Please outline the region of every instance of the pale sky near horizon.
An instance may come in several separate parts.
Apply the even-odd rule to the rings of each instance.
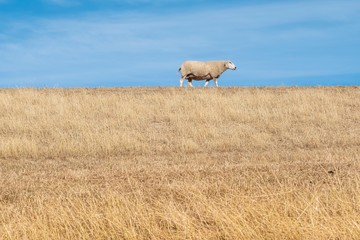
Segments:
[[[181,63],[186,59],[197,60],[230,59],[237,65],[238,70],[225,72],[219,80],[219,86],[277,86],[360,85],[360,0],[330,1],[321,0],[287,1],[271,1],[259,0],[255,1],[175,0],[43,0],[0,0],[0,87],[101,87],[154,86],[178,86],[180,77],[177,71]],[[202,86],[205,82],[200,82],[193,85]]]

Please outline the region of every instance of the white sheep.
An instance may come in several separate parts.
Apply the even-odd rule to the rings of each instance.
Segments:
[[[210,61],[206,62],[196,61],[185,61],[181,66],[178,71],[181,72],[180,87],[182,86],[184,79],[188,79],[188,86],[192,86],[192,80],[205,80],[205,87],[207,86],[209,81],[213,79],[218,88],[218,84],[217,80],[224,71],[228,69],[235,70],[236,66],[230,61],[228,60],[226,61]]]

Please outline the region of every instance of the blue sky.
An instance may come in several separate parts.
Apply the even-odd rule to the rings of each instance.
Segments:
[[[225,72],[219,80],[219,86],[253,86],[360,85],[360,0],[326,1],[322,0],[284,1],[254,1],[155,0],[0,0],[0,87],[79,87],[178,86],[180,77],[177,71],[183,61],[189,59],[195,60],[230,59],[237,65],[238,70]],[[193,84],[199,86],[205,83],[200,82]]]

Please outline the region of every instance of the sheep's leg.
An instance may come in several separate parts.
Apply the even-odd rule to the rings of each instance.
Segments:
[[[180,79],[180,87],[182,87],[184,79],[182,76]]]
[[[218,83],[216,78],[214,78],[214,80],[216,87],[218,87]]]
[[[206,80],[204,87],[206,87],[208,85],[209,81],[210,80]]]
[[[192,82],[192,80],[188,80],[188,85],[189,87],[193,87]]]

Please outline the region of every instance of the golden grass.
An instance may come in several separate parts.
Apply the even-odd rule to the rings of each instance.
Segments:
[[[324,88],[150,88],[98,89],[0,89],[0,239],[360,239],[360,87],[329,87]]]

